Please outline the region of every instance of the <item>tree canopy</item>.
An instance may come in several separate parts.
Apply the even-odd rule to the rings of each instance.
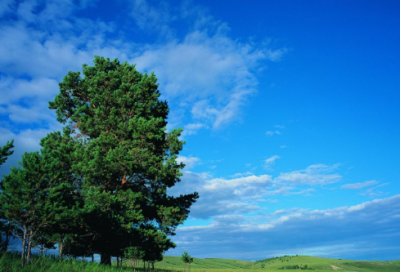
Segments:
[[[190,207],[198,197],[197,193],[175,196],[168,195],[166,190],[179,182],[184,163],[177,163],[177,157],[182,149],[184,142],[179,139],[182,129],[166,130],[169,109],[166,101],[161,101],[156,76],[138,73],[134,65],[95,56],[94,66],[83,65],[83,77],[77,72],[69,72],[59,84],[60,92],[49,104],[49,108],[56,110],[57,120],[65,125],[63,132],[51,132],[40,141],[42,148],[40,152],[24,153],[20,168],[12,168],[11,173],[2,180],[3,190],[0,197],[4,217],[16,227],[15,235],[21,239],[24,249],[27,242],[27,264],[29,260],[31,246],[50,247],[57,242],[61,258],[65,244],[68,255],[101,253],[101,263],[111,264],[111,256],[121,257],[135,249],[140,249],[140,256],[145,262],[152,263],[162,259],[163,252],[176,245],[168,237],[175,234],[176,227],[188,217]],[[1,164],[10,153],[12,143],[1,149]],[[21,260],[24,265],[24,252]]]

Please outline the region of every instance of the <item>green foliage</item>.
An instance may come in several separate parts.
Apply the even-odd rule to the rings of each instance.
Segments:
[[[8,140],[6,146],[0,147],[0,166],[6,161],[8,156],[12,155],[14,151],[10,149],[14,148],[14,144],[13,146],[14,140],[11,140],[11,142],[8,142]]]
[[[193,261],[193,259],[186,251],[182,254],[181,259],[185,264],[186,264],[194,262]]]
[[[167,189],[179,182],[184,164],[175,161],[185,142],[179,140],[182,128],[166,131],[168,108],[167,102],[159,100],[160,95],[155,75],[140,74],[133,65],[95,56],[94,66],[83,65],[83,79],[78,72],[69,72],[59,84],[60,92],[49,104],[50,108],[56,110],[58,121],[66,125],[62,132],[51,132],[39,142],[42,147],[40,152],[25,153],[22,157],[21,168],[12,168],[10,173],[1,181],[0,210],[1,219],[22,243],[21,264],[30,263],[31,247],[37,247],[42,252],[58,243],[60,261],[64,253],[70,257],[101,255],[101,263],[111,265],[111,256],[134,258],[138,253],[141,259],[154,267],[154,263],[162,260],[164,252],[176,245],[167,237],[175,235],[176,227],[188,217],[189,209],[199,196],[196,192],[178,197],[167,196]],[[0,149],[0,165],[12,153],[13,141]],[[139,253],[132,250],[139,249]]]
[[[0,250],[6,251],[8,246],[10,234],[10,226],[8,220],[5,219],[4,212],[2,208],[0,206]],[[14,151],[10,149],[14,148],[14,144],[13,146],[14,141],[12,139],[11,142],[7,142],[6,146],[0,147],[0,167],[7,160],[8,156],[12,155]],[[1,182],[0,185],[1,190],[3,190],[3,186]],[[5,239],[3,242],[2,237],[4,235],[5,235]]]
[[[92,238],[90,246],[96,253],[102,254],[102,261],[110,264],[110,256],[123,256],[123,248],[139,245],[150,239],[157,243],[148,260],[153,261],[160,259],[162,252],[175,245],[166,237],[173,234],[177,226],[187,218],[190,207],[198,197],[197,193],[172,197],[166,194],[167,189],[180,181],[180,170],[185,166],[175,161],[184,143],[178,139],[182,130],[178,128],[166,133],[168,109],[167,101],[160,101],[157,80],[154,74],[148,75],[139,73],[134,66],[127,63],[121,63],[116,59],[112,61],[99,57],[95,57],[94,66],[83,65],[83,79],[78,72],[69,72],[60,84],[60,92],[53,101],[48,105],[57,112],[57,120],[65,124],[68,120],[71,132],[75,133],[77,138],[71,157],[71,168],[73,173],[82,179],[80,192],[83,200],[83,227]],[[156,236],[157,231],[162,234]]]
[[[185,266],[185,272],[186,270],[187,264],[191,264],[193,261],[193,259],[186,251],[182,254],[181,259],[184,262]]]

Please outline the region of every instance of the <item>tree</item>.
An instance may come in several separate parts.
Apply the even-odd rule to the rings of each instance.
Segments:
[[[54,244],[54,237],[63,233],[63,224],[72,225],[74,221],[72,220],[76,205],[80,204],[76,201],[74,187],[69,181],[66,173],[67,169],[64,164],[67,161],[61,157],[69,154],[68,153],[60,155],[56,152],[65,151],[62,141],[53,141],[61,136],[59,133],[53,133],[45,137],[41,142],[43,147],[41,155],[39,152],[24,153],[22,157],[21,168],[12,167],[9,175],[4,176],[2,183],[2,193],[0,197],[0,202],[4,216],[8,221],[14,236],[22,241],[21,259],[21,266],[23,266],[26,258],[26,264],[30,264],[31,250],[32,247],[39,246],[42,251],[46,248],[53,248]],[[56,143],[57,146],[53,146],[49,143]]]
[[[130,261],[132,267],[133,265],[134,269],[135,270],[136,270],[138,263],[139,260],[144,259],[145,251],[141,246],[131,246],[133,247],[128,247],[124,249],[124,258]]]
[[[0,202],[5,218],[9,221],[12,226],[13,235],[22,241],[21,264],[23,268],[25,258],[28,265],[30,262],[31,250],[33,239],[36,233],[43,229],[49,223],[47,214],[43,211],[50,203],[46,202],[48,194],[51,193],[48,189],[48,180],[45,172],[44,163],[38,152],[33,152],[29,153],[25,152],[22,157],[22,162],[19,162],[23,169],[12,167],[9,175],[5,175],[2,181],[2,193],[0,197]]]
[[[177,226],[187,218],[190,206],[197,200],[199,194],[195,193],[173,197],[167,195],[167,189],[173,186],[180,181],[180,171],[185,165],[181,163],[177,164],[176,159],[184,143],[179,139],[182,129],[175,129],[166,133],[168,106],[166,101],[160,101],[157,80],[154,74],[148,75],[139,73],[134,66],[127,63],[121,63],[116,59],[112,61],[96,56],[93,67],[83,65],[84,78],[80,78],[80,72],[69,72],[60,84],[60,93],[49,103],[49,107],[56,110],[57,120],[63,124],[67,123],[79,140],[73,153],[72,171],[78,176],[82,177],[82,196],[84,200],[85,225],[92,238],[91,245],[95,252],[101,254],[101,263],[111,264],[111,254],[119,254],[121,248],[132,246],[135,241],[141,241],[136,235],[141,235],[139,229],[151,224],[159,231],[167,235],[173,235]]]
[[[193,262],[193,259],[186,251],[182,254],[181,259],[185,264],[185,272],[186,272],[187,264],[189,264]]]
[[[49,186],[53,193],[48,195],[49,201],[53,204],[48,206],[46,212],[54,215],[51,222],[49,222],[47,233],[58,243],[59,256],[61,259],[63,255],[64,241],[69,234],[74,235],[82,231],[83,222],[81,216],[83,205],[83,201],[81,195],[81,179],[72,172],[72,154],[75,149],[76,141],[70,137],[71,131],[69,128],[64,128],[63,133],[59,132],[54,132],[50,133],[45,137],[41,139],[40,144],[42,146],[41,153],[46,169],[46,173],[51,179]]]
[[[3,211],[0,206],[0,250],[7,251],[8,246],[9,242],[10,232],[10,226],[9,221],[5,220]],[[10,149],[14,148],[14,140],[11,140],[11,142],[7,142],[6,146],[0,147],[0,166],[6,161],[8,157],[14,153],[14,151]],[[3,242],[2,237],[3,233],[6,235],[5,239]],[[3,190],[1,183],[0,184],[1,190]]]

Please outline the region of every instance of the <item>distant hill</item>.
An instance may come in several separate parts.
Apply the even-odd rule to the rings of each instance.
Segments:
[[[336,270],[342,272],[350,271],[357,272],[373,272],[377,271],[388,272],[400,272],[400,261],[358,261],[338,259],[334,259],[301,255],[297,256],[288,256],[284,256],[260,260],[258,261],[246,261],[231,259],[207,258],[205,259],[193,258],[193,262],[190,267],[192,271],[211,272],[207,270],[216,270],[225,271],[237,269],[274,271],[287,270],[312,270],[316,271]],[[184,264],[179,257],[169,256],[164,256],[164,260],[155,264],[155,268],[168,268],[177,271],[183,271],[184,267]]]

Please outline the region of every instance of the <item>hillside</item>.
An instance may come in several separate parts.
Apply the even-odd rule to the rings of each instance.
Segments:
[[[212,269],[250,269],[256,262],[247,261],[243,261],[231,259],[205,258],[205,259],[193,258],[193,263],[191,264],[191,268]],[[155,267],[185,268],[182,262],[180,257],[168,256],[164,256],[163,261],[156,263]]]
[[[232,259],[228,259],[208,258],[204,259],[194,258],[193,262],[190,267],[192,271],[222,270],[226,271],[236,269],[254,270],[254,269],[271,271],[284,269],[295,270],[310,270],[310,268],[314,271],[338,270],[339,271],[370,272],[376,271],[391,272],[400,272],[400,261],[388,261],[384,262],[380,261],[357,261],[306,256],[282,256],[256,261],[244,261]],[[155,264],[155,268],[169,268],[175,270],[184,270],[184,265],[179,257],[169,256],[164,256],[164,260]]]

